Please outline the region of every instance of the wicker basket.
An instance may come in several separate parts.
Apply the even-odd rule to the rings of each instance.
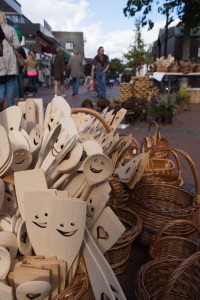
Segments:
[[[194,72],[200,72],[200,64],[196,64],[194,68]]]
[[[71,300],[89,300],[87,299],[93,300],[95,299],[90,283],[89,277],[87,272],[86,265],[82,254],[80,257],[79,262],[76,274],[71,282],[66,288],[66,289],[61,292],[55,299],[56,300],[60,300],[64,299]]]
[[[192,300],[190,299],[196,300],[200,299],[200,266],[199,262],[200,256],[200,252],[197,252],[185,260],[180,259],[171,257],[167,257],[153,260],[142,266],[138,274],[135,293],[136,292],[137,299],[142,300]]]
[[[199,179],[197,171],[192,160],[183,150],[176,148],[172,148],[172,150],[178,152],[183,155],[189,164],[194,178],[196,190],[196,195],[180,187],[163,183],[157,183],[139,184],[135,189],[132,200],[130,203],[130,207],[138,214],[142,221],[143,225],[143,229],[139,237],[140,241],[143,245],[150,245],[155,237],[155,235],[162,226],[171,221],[183,219],[190,221],[197,225],[199,224],[199,213],[200,191]],[[193,239],[194,233],[194,228],[185,224],[178,227],[179,229],[178,235]],[[170,228],[166,233],[171,234]]]
[[[112,205],[116,206],[127,207],[129,200],[130,196],[130,192],[131,190],[122,182],[120,180],[118,176],[119,175],[113,175],[108,178],[108,179],[111,189],[109,200],[109,204]]]
[[[141,232],[142,228],[142,223],[139,217],[131,209],[119,207],[120,206],[111,206],[111,207],[114,212],[119,218],[123,224],[126,228],[126,230],[118,240],[109,250],[104,253],[105,257],[109,263],[115,274],[118,275],[124,272],[128,266],[130,253],[132,245],[132,243],[136,237]]]
[[[189,221],[181,220],[177,220],[168,223],[159,230],[151,246],[150,251],[150,255],[153,259],[168,256],[172,256],[185,259],[186,258],[198,251],[198,243],[191,240],[190,239],[179,236],[176,235],[177,228],[178,226],[187,225],[191,226],[191,228],[195,228],[194,229],[197,234],[196,240],[200,239],[200,229],[193,223]],[[171,235],[165,235],[165,231],[169,228],[174,229],[174,233]]]
[[[146,152],[149,151],[150,151],[150,157],[159,158],[164,158],[168,157],[169,152],[168,150],[162,151],[158,151],[160,147],[166,147],[168,146],[168,142],[167,139],[160,134],[160,129],[158,123],[154,121],[152,121],[149,125],[147,137],[143,139],[141,147],[142,151]],[[154,129],[153,135],[152,133],[153,127]]]
[[[165,72],[163,73],[169,72],[169,67],[156,67],[156,72]]]
[[[182,173],[180,161],[177,154],[173,151],[170,151],[176,163],[176,167],[174,163],[171,159],[164,158],[164,159],[155,158],[149,159],[148,165],[142,177],[140,182],[143,183],[157,183],[155,182],[162,183],[167,183],[179,186],[181,186],[183,182],[182,177]],[[165,152],[165,147],[164,150]]]

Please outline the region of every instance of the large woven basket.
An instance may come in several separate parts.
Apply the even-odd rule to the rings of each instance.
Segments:
[[[172,257],[166,257],[158,259],[153,260],[142,266],[138,274],[135,292],[138,300],[200,300],[200,266],[199,262],[200,256],[200,252],[197,252],[185,260]]]
[[[200,229],[193,223],[189,221],[183,220],[178,220],[170,222],[161,228],[160,229],[156,235],[150,249],[150,255],[153,259],[168,256],[172,256],[185,259],[186,258],[198,251],[199,246],[197,241],[199,240],[200,236]],[[189,239],[176,234],[176,233],[178,226],[180,226],[185,225],[183,224],[191,226],[195,231],[197,235],[196,236],[196,242]],[[171,235],[166,235],[165,232],[168,228],[174,229],[174,233]]]
[[[122,182],[120,180],[118,176],[119,175],[113,175],[108,178],[108,179],[111,189],[109,200],[109,204],[112,205],[116,206],[127,207],[129,201],[130,195],[130,189]]]
[[[141,147],[142,151],[146,152],[149,151],[150,153],[150,157],[159,158],[164,158],[168,157],[169,152],[168,150],[162,151],[158,151],[160,147],[168,147],[169,145],[169,144],[166,138],[162,136],[161,135],[159,126],[157,122],[153,121],[152,120],[149,125],[147,137],[143,139]]]
[[[89,277],[87,271],[85,262],[82,254],[81,253],[79,260],[77,271],[73,279],[70,284],[66,287],[66,289],[61,292],[55,299],[56,300],[60,300],[64,299],[71,300],[93,300],[95,299],[93,293],[90,283]]]
[[[150,245],[155,237],[155,235],[161,227],[171,221],[184,219],[192,222],[198,226],[199,220],[200,187],[198,173],[192,160],[187,153],[182,150],[174,147],[173,150],[183,155],[189,164],[194,178],[196,190],[196,195],[180,187],[163,183],[153,183],[139,184],[135,189],[130,206],[139,216],[141,218],[143,225],[142,231],[139,237],[140,241],[143,245]],[[177,234],[181,236],[193,239],[194,233],[194,228],[191,228],[188,224],[184,224],[178,227],[179,231]],[[170,228],[169,228],[166,233],[171,233]]]
[[[132,245],[132,243],[141,231],[142,229],[142,223],[140,219],[136,213],[135,213],[130,209],[117,206],[111,206],[112,209],[126,228],[126,230],[118,240],[109,250],[104,253],[105,257],[109,263],[115,274],[118,275],[124,272],[126,269],[129,263],[129,258]]]
[[[157,183],[155,182],[162,183],[167,183],[180,186],[183,182],[182,177],[182,173],[180,161],[177,154],[173,151],[169,150],[173,157],[175,159],[173,160],[170,158],[165,158],[161,159],[159,158],[155,158],[149,159],[147,168],[145,170],[140,182],[145,183]],[[165,152],[165,147],[164,150]]]

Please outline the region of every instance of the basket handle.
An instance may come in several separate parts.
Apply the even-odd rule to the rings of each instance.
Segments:
[[[96,117],[103,125],[108,133],[112,131],[112,129],[103,116],[99,114],[99,113],[92,109],[86,108],[72,108],[72,113],[85,113],[90,114]]]
[[[182,173],[181,164],[178,156],[176,152],[172,150],[169,151],[173,154],[173,155],[176,162],[178,173],[178,178],[177,183],[179,187],[182,185],[183,181]]]
[[[174,220],[165,225],[160,228],[155,237],[154,241],[153,241],[151,246],[150,253],[151,254],[157,246],[163,234],[168,228],[173,226],[175,225],[179,225],[183,224],[188,225],[194,228],[196,231],[199,237],[200,237],[200,230],[195,224],[190,221],[186,220]]]
[[[179,265],[172,273],[165,284],[160,293],[160,295],[159,299],[161,300],[165,300],[167,297],[167,293],[169,293],[173,285],[186,269],[196,263],[200,260],[200,251],[197,252],[190,256]]]
[[[160,131],[158,123],[155,121],[151,121],[149,125],[148,132],[148,137],[150,137],[150,133],[153,127],[155,127],[155,132],[153,136],[155,144],[157,143],[157,140],[159,140],[161,136],[160,135]]]
[[[162,150],[164,151],[168,150],[169,151],[174,151],[179,153],[185,158],[189,165],[192,172],[195,184],[196,192],[195,201],[199,206],[200,204],[200,182],[197,170],[193,161],[189,155],[183,150],[179,148],[171,147],[159,147],[161,148],[153,149],[152,150],[153,152],[162,151]]]

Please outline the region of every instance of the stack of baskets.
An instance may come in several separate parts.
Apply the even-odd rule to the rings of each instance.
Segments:
[[[147,137],[144,138],[142,143],[141,148],[143,152],[150,152],[150,157],[159,158],[165,158],[168,156],[169,152],[169,150],[162,151],[158,151],[161,147],[163,148],[168,146],[169,143],[165,137],[161,136],[160,129],[158,123],[154,121],[152,121],[149,125]]]
[[[139,237],[140,241],[143,245],[150,245],[159,229],[168,222],[183,219],[193,222],[195,224],[199,224],[199,213],[200,191],[199,179],[198,176],[197,171],[191,158],[183,150],[176,148],[170,148],[173,150],[183,155],[189,164],[194,178],[196,190],[196,195],[186,190],[181,187],[164,183],[150,183],[138,184],[134,191],[130,207],[138,214],[142,221],[143,225],[143,229]],[[179,235],[193,239],[194,229],[186,223],[181,226],[179,226]],[[170,234],[170,228],[166,232]]]
[[[162,158],[164,159],[157,158],[153,158],[149,159],[148,165],[142,177],[140,182],[145,183],[157,183],[155,182],[162,183],[167,183],[179,186],[183,183],[182,177],[182,173],[180,161],[177,154],[173,151],[170,150],[170,155],[171,153],[176,163],[176,167],[173,160],[169,158]],[[164,147],[163,151],[165,151],[166,152]],[[160,152],[160,148],[158,151]]]

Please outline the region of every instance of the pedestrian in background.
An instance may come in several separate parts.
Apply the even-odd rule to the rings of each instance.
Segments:
[[[24,96],[24,67],[18,65],[19,69],[19,72],[16,77],[15,94],[20,100],[23,100]],[[18,25],[16,24],[13,26],[16,32],[20,43],[22,42],[22,34],[20,29]],[[16,49],[24,59],[25,61],[27,58],[27,56],[25,51],[23,47],[20,44],[20,47]]]
[[[62,97],[65,97],[64,90],[65,69],[65,63],[64,54],[61,48],[57,47],[56,50],[56,55],[53,62],[53,68],[54,86],[54,90],[55,98],[58,94],[58,87],[60,84],[60,88]]]
[[[15,87],[16,76],[18,73],[18,64],[15,53],[13,47],[17,48],[21,45],[20,44],[17,34],[14,28],[8,25],[4,14],[1,10],[0,13],[0,25],[3,32],[3,34],[1,31],[1,37],[6,36],[4,37],[2,42],[3,48],[3,56],[0,56],[0,96],[1,102],[6,98],[8,102],[8,106],[10,106],[14,105]]]
[[[30,50],[29,53],[26,63],[24,67],[27,72],[27,74],[29,82],[29,89],[30,93],[29,95],[30,97],[35,96],[35,95],[37,92],[37,77],[38,75],[37,70],[39,66],[37,61],[35,57],[35,52],[32,50]]]
[[[70,77],[71,79],[70,73],[70,69],[68,65],[68,63],[66,60],[65,65],[65,88],[68,89],[69,89],[70,85]]]
[[[104,54],[104,48],[101,46],[100,46],[97,51],[97,55],[94,57],[92,65],[91,76],[92,78],[96,77],[96,82],[98,94],[100,98],[106,98],[106,72],[108,71],[109,67],[109,58],[108,56]]]
[[[49,87],[50,83],[49,85],[50,79],[50,70],[48,65],[45,65],[44,70],[44,75],[45,87],[49,88]]]
[[[74,50],[73,55],[72,57],[71,55],[68,65],[69,69],[70,67],[70,72],[72,80],[72,88],[73,92],[72,94],[73,96],[78,95],[80,80],[83,74],[83,61],[78,50]]]

